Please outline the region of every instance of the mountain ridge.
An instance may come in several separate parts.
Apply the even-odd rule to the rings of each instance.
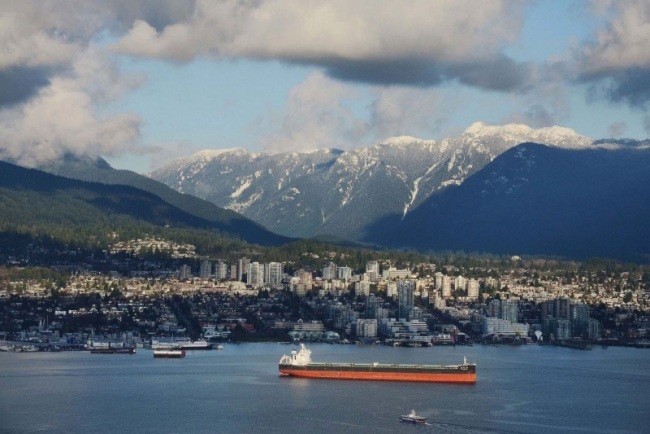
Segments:
[[[366,242],[377,242],[380,238],[387,247],[426,250],[453,250],[480,251],[501,254],[544,254],[583,259],[587,257],[599,256],[646,262],[650,259],[650,229],[646,223],[650,210],[650,149],[615,149],[593,147],[579,150],[555,148],[533,143],[524,143],[507,151],[462,184],[433,196],[404,219],[397,215],[376,223]]]
[[[366,227],[381,218],[399,212],[404,216],[434,193],[451,185],[460,185],[464,180],[503,152],[522,142],[541,138],[556,146],[579,148],[592,146],[590,139],[562,127],[535,129],[522,125],[491,126],[477,121],[458,137],[440,141],[419,139],[408,136],[394,137],[381,143],[348,151],[323,149],[307,153],[268,154],[242,150],[201,151],[191,156],[177,159],[148,175],[181,192],[191,194],[240,213],[283,235],[306,237],[330,235],[356,240],[363,239]]]
[[[131,172],[112,169],[104,160],[81,159],[69,156],[67,161],[59,163],[59,169],[67,171],[67,177],[36,169],[29,169],[6,162],[0,162],[0,169],[3,175],[0,185],[5,188],[4,195],[5,200],[11,195],[11,191],[21,187],[33,191],[49,189],[50,194],[58,190],[52,188],[86,191],[91,192],[75,198],[63,197],[67,201],[76,203],[81,207],[106,205],[109,212],[116,211],[136,217],[141,217],[151,211],[153,216],[157,210],[172,215],[172,220],[196,227],[216,229],[227,236],[239,238],[255,244],[270,245],[284,244],[290,240],[267,231],[258,224],[237,215],[231,211],[221,211],[213,204],[178,193],[154,181]],[[119,199],[114,201],[114,207],[110,208],[110,200],[102,202],[101,194],[118,195]],[[140,198],[144,204],[150,204],[152,210],[148,210],[136,200],[126,200],[125,196]],[[63,210],[73,222],[79,220],[72,211]],[[160,191],[166,196],[170,197],[175,204],[161,197]],[[163,221],[149,221],[153,224],[163,225]],[[123,206],[118,210],[116,202],[122,202]],[[88,199],[88,195],[95,196],[94,202]],[[146,188],[138,188],[137,183],[143,184]],[[36,209],[31,212],[38,214],[40,210]],[[37,197],[37,201],[49,199]]]

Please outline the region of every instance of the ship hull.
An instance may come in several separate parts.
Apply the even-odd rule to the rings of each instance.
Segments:
[[[465,365],[445,367],[431,367],[388,365],[365,365],[361,366],[348,364],[311,364],[303,366],[287,365],[279,364],[280,375],[307,378],[350,380],[390,381],[407,382],[423,382],[469,384],[476,384],[476,373],[474,365]]]
[[[154,358],[181,358],[185,357],[185,351],[183,350],[154,350],[153,355]]]

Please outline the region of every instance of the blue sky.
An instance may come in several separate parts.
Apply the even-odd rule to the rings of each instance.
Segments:
[[[106,157],[115,167],[144,172],[200,150],[237,147],[266,152],[307,151],[323,147],[347,149],[374,144],[393,136],[408,135],[426,139],[453,138],[477,120],[493,124],[523,123],[535,128],[559,124],[591,138],[626,137],[641,139],[650,136],[650,29],[650,2],[639,0],[622,1],[418,0],[400,2],[379,0],[317,1],[266,0],[259,2],[172,0],[168,1],[72,0],[44,4],[38,1],[8,0],[0,5],[0,129],[0,157],[33,166],[68,153]]]

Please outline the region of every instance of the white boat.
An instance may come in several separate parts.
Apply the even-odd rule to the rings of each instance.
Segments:
[[[210,350],[214,347],[204,339],[201,339],[196,341],[187,341],[177,342],[180,344],[180,348],[186,350]]]
[[[403,422],[417,424],[422,424],[426,423],[427,419],[424,417],[420,416],[415,413],[415,410],[411,410],[411,412],[407,415],[403,415],[400,417],[400,421]]]

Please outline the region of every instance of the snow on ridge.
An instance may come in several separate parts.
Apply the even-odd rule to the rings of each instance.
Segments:
[[[391,137],[385,140],[380,144],[385,145],[407,145],[415,143],[432,144],[436,144],[435,140],[428,140],[422,139],[407,135],[403,135],[401,136]]]
[[[507,140],[517,141],[521,142],[526,141],[540,142],[552,146],[556,146],[570,148],[579,148],[591,146],[592,139],[579,134],[575,130],[566,127],[556,126],[546,127],[535,129],[523,124],[490,125],[483,122],[475,122],[463,132],[463,136],[481,139],[491,137],[501,137]]]

